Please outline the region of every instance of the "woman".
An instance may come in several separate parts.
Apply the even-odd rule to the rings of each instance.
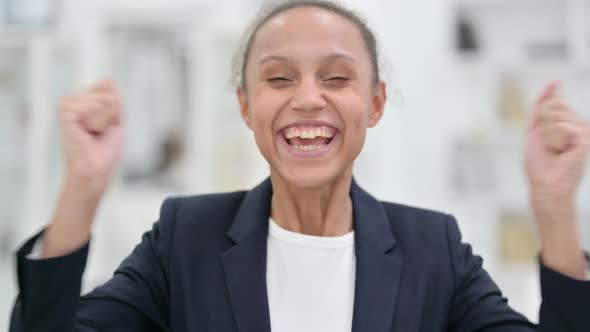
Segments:
[[[18,253],[20,295],[14,308],[11,331],[315,331],[426,331],[590,331],[590,282],[584,281],[586,263],[578,234],[575,198],[588,148],[589,126],[577,117],[559,94],[557,84],[549,85],[534,109],[529,129],[526,164],[531,200],[541,237],[542,249],[540,257],[543,304],[538,328],[510,308],[468,245],[461,244],[459,231],[453,216],[375,200],[354,182],[351,168],[363,145],[367,129],[379,123],[386,100],[385,84],[380,80],[374,35],[352,12],[324,1],[292,1],[274,8],[256,23],[243,55],[242,78],[237,94],[243,119],[254,134],[259,149],[270,165],[270,178],[250,191],[166,199],[159,220],[106,284],[80,298],[79,294],[94,214],[122,151],[124,132],[122,98],[113,82],[103,81],[88,90],[65,98],[60,108],[68,171],[53,221],[45,231],[29,240]]]

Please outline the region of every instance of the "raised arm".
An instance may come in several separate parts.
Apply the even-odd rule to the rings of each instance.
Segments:
[[[142,241],[116,271],[112,279],[86,296],[80,297],[82,275],[85,267],[91,231],[97,209],[122,153],[125,139],[125,126],[121,95],[113,81],[103,80],[86,90],[63,98],[60,107],[60,121],[67,169],[61,193],[52,221],[44,231],[30,239],[17,253],[17,269],[20,292],[13,309],[10,332],[115,331],[167,331],[168,321],[167,264],[169,255],[167,250],[173,222],[174,209],[172,200],[166,201],[162,208],[160,218],[152,230],[144,235]],[[35,244],[42,249],[36,258],[29,257]]]
[[[590,126],[577,116],[559,93],[559,84],[551,83],[536,102],[527,131],[527,142],[525,166],[529,183],[530,199],[541,239],[540,271],[542,303],[540,310],[540,323],[537,327],[510,308],[497,287],[483,268],[481,259],[473,254],[469,245],[461,243],[461,235],[454,219],[450,216],[447,221],[447,229],[455,281],[455,294],[449,318],[449,332],[530,332],[534,331],[553,332],[575,332],[590,331],[590,284],[587,273],[588,262],[585,256],[580,239],[577,210],[575,202],[578,187],[581,181],[590,142]]]

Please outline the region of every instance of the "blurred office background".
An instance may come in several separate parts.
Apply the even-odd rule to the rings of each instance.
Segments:
[[[245,27],[265,0],[0,0],[0,330],[5,328],[16,292],[14,250],[50,220],[63,173],[56,103],[61,95],[81,88],[102,77],[113,77],[121,86],[126,100],[129,135],[125,158],[99,212],[85,276],[85,291],[106,281],[119,263],[139,241],[141,235],[157,219],[160,204],[165,196],[252,188],[269,173],[248,129],[242,124],[231,82],[231,61]],[[356,177],[360,184],[381,199],[445,211],[456,215],[466,240],[485,260],[484,264],[516,309],[536,321],[539,302],[536,233],[527,202],[527,191],[522,166],[524,128],[531,103],[545,84],[556,78],[564,82],[564,93],[586,118],[590,110],[590,0],[348,0],[342,2],[362,12],[378,35],[390,97],[385,117],[378,127],[370,130],[365,149],[357,161]],[[590,183],[585,181],[581,190],[582,232],[586,246],[590,249]]]

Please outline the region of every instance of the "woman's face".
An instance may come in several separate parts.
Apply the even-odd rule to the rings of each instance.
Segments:
[[[384,83],[374,84],[371,60],[363,39],[357,27],[344,17],[325,10],[314,8],[297,8],[282,13],[267,22],[258,32],[253,43],[246,71],[246,89],[239,89],[238,94],[242,115],[248,126],[253,130],[258,147],[270,165],[273,174],[277,174],[290,183],[305,187],[316,187],[330,182],[351,170],[353,162],[360,152],[364,143],[367,128],[376,125],[381,117],[386,97]]]

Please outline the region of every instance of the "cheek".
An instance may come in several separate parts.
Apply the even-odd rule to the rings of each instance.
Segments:
[[[265,92],[261,89],[255,89],[249,98],[251,107],[251,114],[253,119],[253,123],[257,126],[264,125],[264,123],[268,121],[269,114],[272,109],[273,100],[272,96]],[[262,129],[261,127],[257,129]]]
[[[266,93],[267,94],[262,93],[255,95],[255,96],[251,105],[252,127],[257,144],[261,150],[267,150],[272,148],[275,137],[274,123],[280,110],[281,101],[272,94]]]
[[[282,108],[288,98],[286,97],[284,93],[263,87],[255,89],[250,99],[255,110],[259,113],[261,117],[267,117],[271,114],[276,113]]]
[[[347,153],[358,154],[364,143],[369,121],[370,103],[366,94],[362,91],[352,91],[349,93],[340,95],[337,108],[340,110],[340,115],[345,124],[344,143]]]
[[[363,130],[366,126],[367,121],[365,121],[365,118],[361,116],[356,122],[355,125],[355,131],[358,132]]]
[[[368,126],[370,108],[370,104],[367,102],[367,98],[363,94],[357,93],[351,93],[347,95],[342,95],[339,99],[340,109],[345,111],[341,115],[349,128],[355,135],[365,131]]]

